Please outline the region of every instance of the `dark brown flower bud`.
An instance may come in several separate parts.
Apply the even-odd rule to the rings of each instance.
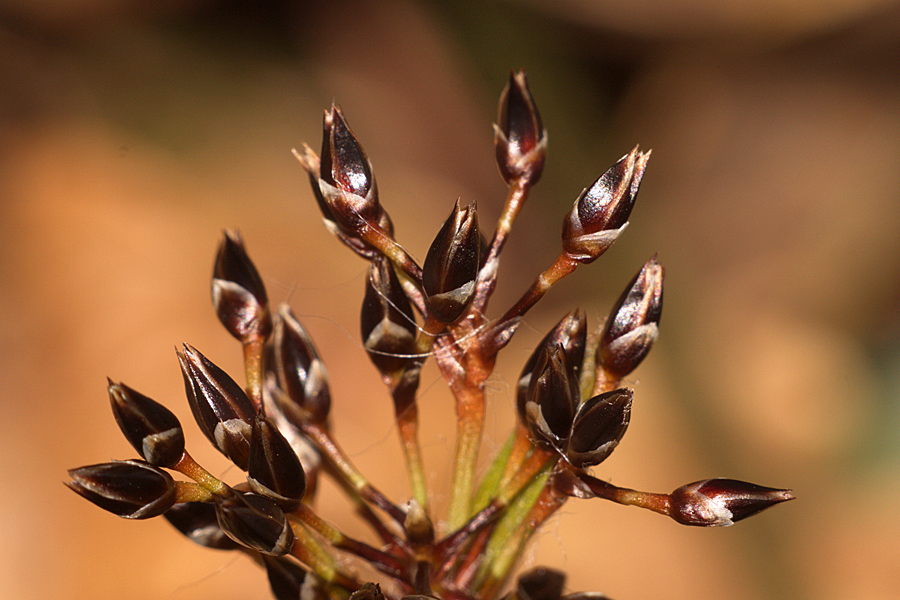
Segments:
[[[287,418],[297,424],[310,418],[319,423],[325,423],[331,407],[331,402],[327,372],[310,337],[287,305],[282,305],[276,314],[270,366],[275,373],[278,387],[285,393],[274,398]]]
[[[729,526],[740,520],[755,514],[778,503],[794,499],[790,490],[769,488],[745,482],[721,478],[695,482],[681,487],[671,493],[670,516],[680,524],[699,526]]]
[[[618,444],[625,432],[629,423],[633,396],[632,390],[623,388],[604,393],[591,398],[580,405],[574,418],[565,456],[569,463],[578,468],[585,468],[599,464],[608,457]]]
[[[173,467],[181,458],[184,452],[184,434],[179,420],[170,410],[146,396],[121,383],[114,383],[108,379],[108,392],[115,419],[126,438],[148,463],[163,467]]]
[[[305,493],[306,480],[304,472],[298,457],[289,443],[272,422],[264,416],[258,414],[253,424],[248,465],[248,483],[253,491],[271,499],[285,511],[290,512],[298,507]]]
[[[560,344],[553,348],[542,348],[533,373],[526,396],[525,411],[521,416],[535,441],[545,441],[559,449],[563,449],[565,441],[569,435],[580,396],[577,379]]]
[[[70,470],[69,474],[73,480],[65,483],[68,487],[99,507],[121,517],[131,519],[144,519],[159,516],[174,505],[176,497],[176,486],[172,477],[163,470],[142,461],[128,460],[87,466]]]
[[[336,222],[328,203],[322,193],[320,165],[320,159],[308,146],[304,146],[303,154],[295,150],[294,153],[308,174],[313,192],[323,217],[326,229],[362,257],[368,260],[381,255],[378,251],[364,241],[354,232],[346,231]],[[377,223],[378,227],[389,237],[393,238],[393,225],[387,212],[382,208],[379,212],[379,217]]]
[[[356,591],[350,596],[350,600],[385,600],[385,596],[381,590],[380,585],[375,583],[365,583]]]
[[[633,371],[642,361],[658,336],[658,326],[662,311],[664,270],[654,255],[642,268],[619,298],[607,319],[597,350],[597,364],[613,376],[621,379]]]
[[[417,328],[415,317],[411,304],[403,290],[391,262],[386,259],[377,259],[371,263],[360,317],[362,340],[370,359],[382,375],[394,373],[402,369],[415,360]]]
[[[263,555],[263,561],[266,569],[271,591],[276,600],[298,600],[302,598],[313,598],[313,596],[303,594],[304,585],[309,581],[313,585],[312,578],[307,579],[307,571],[288,557],[276,557]]]
[[[480,238],[476,208],[474,203],[461,209],[458,200],[453,210],[434,240],[427,254],[423,268],[423,287],[429,314],[443,323],[452,323],[462,315],[474,295],[476,279],[480,263]]]
[[[186,537],[197,544],[214,549],[233,550],[241,546],[226,536],[218,524],[215,507],[213,504],[204,502],[185,502],[176,504],[164,514],[165,519]]]
[[[293,531],[283,512],[276,503],[266,497],[250,493],[244,494],[239,493],[228,497],[217,497],[215,505],[217,519],[220,527],[231,539],[242,545],[267,555],[281,556],[290,552],[294,539]]]
[[[257,337],[267,337],[271,331],[271,319],[269,311],[267,294],[261,278],[246,252],[239,231],[225,231],[223,240],[219,247],[215,262],[211,287],[213,303],[218,317],[229,333],[245,344]]]
[[[565,582],[566,577],[563,572],[545,567],[537,567],[520,575],[518,579],[515,593],[519,600],[560,600]]]
[[[634,204],[650,152],[641,153],[636,146],[630,153],[621,159],[601,176],[591,187],[583,191],[564,220],[562,235],[563,250],[572,258],[584,264],[592,262],[608,249],[624,229]]]
[[[320,163],[320,176],[318,184],[323,201],[329,211],[331,218],[344,232],[352,235],[356,233],[364,223],[377,224],[380,220],[383,211],[379,204],[376,184],[370,163],[362,147],[348,126],[340,107],[333,104],[331,110],[325,112],[323,123],[323,139]]]
[[[551,349],[561,345],[566,356],[567,362],[571,367],[576,379],[580,376],[581,367],[584,359],[587,331],[587,323],[585,314],[579,308],[565,315],[541,341],[530,356],[523,369],[518,380],[516,388],[517,408],[520,414],[524,415],[526,396],[533,372],[542,348]]]
[[[252,403],[242,388],[226,373],[188,344],[184,344],[182,353],[178,353],[179,362],[182,370],[186,392],[194,417],[201,429],[213,445],[236,465],[242,469],[247,470],[252,425],[256,412]]]
[[[532,184],[538,181],[544,165],[547,149],[547,136],[528,86],[524,70],[517,73],[511,72],[509,81],[501,94],[498,112],[498,123],[494,126],[495,134],[495,148],[498,166],[502,177],[508,185],[518,179],[524,179]]]

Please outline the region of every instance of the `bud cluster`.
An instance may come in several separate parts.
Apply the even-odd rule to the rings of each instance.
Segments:
[[[328,230],[370,264],[360,312],[361,342],[391,395],[411,493],[396,503],[372,485],[343,451],[333,435],[328,417],[332,403],[328,374],[312,340],[288,306],[271,308],[265,286],[237,231],[226,231],[215,257],[211,283],[213,306],[224,327],[243,346],[244,386],[188,343],[177,354],[192,415],[209,442],[244,474],[244,480],[228,485],[191,458],[179,419],[169,409],[123,383],[108,382],[113,417],[140,458],[71,469],[68,487],[103,509],[130,520],[164,516],[185,538],[212,549],[243,552],[265,566],[273,597],[370,600],[444,598],[456,600],[603,600],[597,593],[564,594],[564,573],[536,568],[509,582],[528,542],[543,523],[570,498],[600,498],[655,511],[688,526],[726,526],[793,497],[791,492],[728,479],[707,479],[661,494],[616,487],[588,472],[608,458],[626,433],[636,395],[628,379],[657,340],[662,308],[664,269],[654,255],[626,286],[604,322],[590,332],[584,311],[571,310],[546,334],[525,363],[515,387],[518,422],[482,477],[475,477],[486,411],[485,385],[501,349],[511,342],[525,313],[562,278],[599,257],[625,230],[650,154],[632,149],[580,194],[563,220],[560,254],[501,317],[488,317],[487,305],[496,285],[499,259],[515,218],[546,165],[547,135],[523,72],[512,73],[500,97],[494,155],[508,194],[490,241],[481,229],[475,203],[454,205],[420,266],[395,239],[393,223],[380,202],[372,165],[338,105],[325,112],[320,155],[307,147],[298,155]],[[450,501],[443,512],[434,510],[419,439],[417,396],[422,365],[433,358],[453,395],[457,417],[457,438]],[[313,509],[319,473],[335,479],[379,541],[373,545],[345,535],[340,527],[324,521]],[[378,582],[366,582],[375,569]]]

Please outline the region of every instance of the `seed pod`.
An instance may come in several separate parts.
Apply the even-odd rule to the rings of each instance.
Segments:
[[[299,426],[300,422],[310,419],[318,423],[325,423],[329,414],[331,403],[327,372],[310,337],[287,305],[282,305],[276,314],[270,368],[274,371],[279,388],[283,391],[285,395],[276,395],[275,399],[287,418]]]
[[[250,493],[244,494],[237,493],[228,497],[217,497],[215,505],[217,518],[219,525],[226,535],[239,544],[267,555],[282,556],[290,551],[294,541],[294,534],[283,512],[276,503],[263,496]]]
[[[371,263],[360,317],[362,340],[370,359],[382,375],[396,373],[417,359],[412,356],[416,351],[416,336],[418,331],[412,307],[389,260],[379,258]]]
[[[121,517],[131,519],[144,519],[159,516],[174,505],[176,497],[176,486],[172,477],[164,471],[143,461],[130,460],[92,465],[67,471],[74,481],[65,482],[68,487],[101,508]]]
[[[180,460],[184,452],[184,434],[178,418],[165,407],[146,396],[121,383],[114,383],[108,379],[108,392],[115,419],[126,438],[148,463],[153,465],[172,468]]]
[[[662,311],[664,270],[654,255],[642,268],[619,298],[607,319],[597,350],[597,364],[613,377],[620,379],[628,375],[642,362],[658,336],[658,326]]]
[[[271,331],[271,319],[269,311],[267,294],[261,278],[245,250],[239,231],[225,231],[216,256],[211,287],[213,303],[218,317],[228,332],[244,344],[255,338],[268,336]]]
[[[508,185],[518,179],[523,179],[534,185],[538,180],[544,165],[547,149],[547,134],[542,125],[540,116],[529,89],[524,71],[516,73],[511,72],[509,81],[501,94],[498,111],[498,123],[494,125],[496,158],[502,178]]]
[[[769,488],[745,482],[720,478],[695,482],[678,488],[670,494],[670,514],[673,519],[684,525],[702,526],[729,526],[740,520],[753,515],[778,503],[794,499],[790,490]]]
[[[545,567],[537,567],[520,575],[517,582],[515,593],[519,600],[560,600],[565,582],[566,577],[563,572]]]
[[[453,210],[434,240],[427,254],[423,267],[423,289],[429,314],[443,323],[452,323],[462,315],[474,295],[476,279],[480,263],[480,235],[478,231],[478,222],[475,205],[471,204],[461,209],[457,200]]]
[[[577,379],[568,363],[563,347],[558,345],[554,348],[542,348],[526,395],[524,421],[534,440],[548,442],[561,451],[570,432],[580,395]]]
[[[303,594],[303,589],[307,582],[312,585],[313,578],[307,578],[307,571],[287,557],[276,557],[263,555],[263,562],[266,569],[271,591],[276,600],[297,600],[311,597]]]
[[[543,348],[551,349],[558,345],[562,346],[568,363],[571,367],[576,380],[579,378],[585,352],[587,329],[586,317],[583,311],[577,309],[566,314],[546,335],[537,346],[525,365],[518,380],[516,388],[517,408],[520,415],[524,415],[527,390],[540,353]]]
[[[597,465],[607,458],[616,447],[626,431],[630,418],[633,394],[631,389],[617,389],[591,398],[580,405],[574,418],[565,456],[569,463],[578,468],[584,468]]]
[[[256,412],[252,403],[242,388],[226,373],[188,344],[183,344],[183,353],[177,353],[184,379],[186,392],[194,417],[201,429],[213,445],[236,465],[243,470],[247,470],[252,425]]]
[[[318,184],[323,201],[336,225],[347,234],[354,236],[365,223],[375,224],[380,221],[382,212],[378,199],[377,187],[370,163],[363,149],[347,124],[340,107],[332,105],[331,111],[326,111],[323,121],[323,138],[320,162],[320,175]]]
[[[563,250],[572,258],[584,264],[592,262],[608,249],[624,229],[634,204],[650,152],[641,153],[636,146],[630,153],[622,158],[587,189],[582,192],[563,222],[562,239]]]
[[[218,524],[215,507],[213,504],[204,502],[186,502],[176,504],[165,513],[164,517],[179,531],[193,542],[209,548],[225,550],[237,549],[241,546],[228,537],[227,537]]]
[[[289,512],[297,508],[302,500],[305,491],[306,481],[304,472],[296,453],[271,420],[261,415],[257,415],[253,425],[248,464],[248,483],[253,491],[272,500],[284,510]]]

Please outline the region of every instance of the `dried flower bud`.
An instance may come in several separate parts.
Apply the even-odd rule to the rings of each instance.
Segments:
[[[684,525],[704,526],[729,526],[740,520],[753,515],[778,503],[794,499],[790,490],[769,488],[745,482],[720,478],[691,483],[677,489],[670,494],[670,514],[673,519]]]
[[[631,389],[617,389],[591,398],[580,405],[574,418],[565,456],[569,463],[578,468],[584,468],[597,465],[607,458],[616,447],[626,431],[630,418],[633,394]]]
[[[352,236],[366,223],[376,224],[381,220],[383,211],[379,204],[376,184],[370,163],[363,149],[347,124],[340,107],[333,104],[331,110],[325,112],[323,123],[323,139],[318,184],[324,205],[328,208],[331,219],[346,233]]]
[[[634,204],[650,152],[641,153],[636,146],[630,153],[622,158],[608,170],[589,188],[583,191],[564,220],[562,235],[563,250],[572,258],[584,264],[592,262],[608,249],[624,229]]]
[[[172,467],[182,458],[185,443],[183,431],[179,420],[170,410],[146,396],[121,383],[114,383],[108,379],[108,392],[115,419],[126,438],[148,463],[163,467]]]
[[[382,375],[394,373],[402,369],[416,359],[412,356],[416,351],[416,338],[418,331],[412,307],[400,284],[391,262],[386,259],[378,259],[371,262],[360,319],[363,344],[368,353],[370,359]]]
[[[524,415],[520,414],[535,441],[547,441],[561,450],[570,432],[580,395],[577,379],[560,344],[554,348],[542,348],[527,391]]]
[[[145,462],[136,460],[128,460],[87,466],[67,471],[74,481],[66,482],[68,487],[99,507],[124,518],[133,519],[144,519],[159,516],[174,505],[176,497],[176,486],[172,477],[164,471]]]
[[[546,335],[537,346],[525,364],[518,380],[516,389],[517,407],[519,414],[524,415],[526,396],[533,372],[542,348],[551,349],[561,345],[566,356],[567,362],[571,367],[577,381],[584,358],[587,332],[587,320],[583,311],[577,309],[566,314]]]
[[[276,314],[270,367],[275,373],[278,386],[285,393],[274,398],[287,418],[296,424],[312,418],[317,423],[325,423],[330,410],[331,402],[327,372],[310,337],[287,305],[282,305]]]
[[[560,600],[565,582],[566,577],[563,572],[545,567],[537,567],[520,575],[517,582],[515,593],[519,600]]]
[[[267,337],[271,331],[271,319],[269,311],[267,294],[261,278],[246,252],[239,231],[225,231],[223,240],[219,247],[215,261],[211,287],[213,304],[220,320],[228,332],[241,342],[246,344],[254,338]]]
[[[618,300],[607,319],[597,350],[597,364],[612,376],[620,379],[633,371],[642,361],[658,336],[658,324],[660,320],[662,307],[664,270],[654,255],[641,269]]]
[[[176,504],[164,514],[165,519],[186,537],[195,543],[213,549],[232,550],[242,547],[224,534],[218,523],[214,504],[203,502],[185,502]]]
[[[244,494],[238,493],[228,497],[216,499],[216,514],[219,525],[226,535],[238,543],[267,555],[282,556],[290,551],[294,541],[294,534],[283,512],[276,503],[266,497],[250,493]]]
[[[269,498],[286,511],[292,511],[299,506],[305,491],[306,481],[304,472],[298,457],[289,443],[272,422],[264,416],[258,414],[253,424],[248,464],[248,482],[252,491]]]
[[[295,149],[294,153],[308,174],[313,192],[323,217],[326,229],[363,258],[370,260],[381,255],[378,251],[360,238],[356,233],[346,232],[336,222],[328,203],[322,193],[320,182],[321,175],[319,158],[308,146],[304,146],[304,153],[299,153]],[[393,238],[393,224],[387,212],[381,208],[377,226],[389,237]]]
[[[429,314],[444,323],[452,323],[462,315],[474,295],[476,279],[480,263],[480,238],[476,208],[473,203],[461,209],[458,200],[453,210],[434,240],[427,254],[423,267],[423,287]]]
[[[276,600],[298,600],[302,598],[313,598],[303,594],[304,585],[308,582],[312,583],[313,578],[307,578],[307,571],[287,557],[278,557],[263,555],[263,560],[267,573],[272,593]]]
[[[539,179],[544,165],[547,149],[547,135],[529,89],[524,71],[516,73],[511,72],[509,81],[501,94],[498,112],[498,124],[494,125],[495,135],[495,148],[498,166],[502,177],[508,185],[518,179],[524,179],[533,185]]]
[[[226,373],[188,344],[184,344],[182,353],[178,353],[179,362],[182,370],[187,397],[195,419],[203,432],[216,448],[243,470],[247,470],[252,425],[256,412],[252,403],[242,388]]]

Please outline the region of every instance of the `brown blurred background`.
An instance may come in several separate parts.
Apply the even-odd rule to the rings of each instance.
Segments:
[[[666,304],[659,343],[636,377],[633,422],[619,449],[595,474],[621,485],[662,492],[697,479],[721,475],[794,490],[800,499],[722,531],[685,528],[659,516],[598,501],[571,501],[541,534],[527,560],[568,570],[570,590],[600,590],[619,600],[713,597],[736,599],[892,599],[900,596],[900,524],[894,504],[900,486],[900,2],[872,0],[554,2],[289,2],[85,0],[3,0],[0,4],[0,360],[3,412],[0,434],[4,487],[0,500],[0,588],[6,598],[267,599],[265,575],[246,559],[193,546],[162,521],[128,522],[102,512],[63,488],[66,468],[134,455],[110,417],[104,376],[124,381],[190,418],[173,347],[186,340],[231,372],[239,372],[239,347],[219,326],[209,303],[208,278],[222,228],[239,227],[275,301],[289,301],[315,338],[332,376],[335,427],[348,452],[382,489],[397,498],[407,495],[389,403],[357,340],[365,265],[325,233],[304,174],[289,151],[304,142],[319,145],[321,110],[339,101],[375,165],[383,202],[395,220],[399,240],[421,259],[455,198],[478,201],[483,224],[495,221],[504,192],[493,163],[491,122],[510,68],[525,68],[551,139],[548,166],[507,247],[494,312],[513,301],[558,251],[560,219],[582,188],[637,143],[654,151],[628,231],[604,258],[563,281],[529,316],[492,379],[487,448],[501,444],[512,421],[510,385],[535,342],[567,310],[580,305],[596,324],[640,265],[656,251],[667,268]],[[426,373],[420,400],[425,446],[438,506],[445,502],[453,438],[451,401],[434,369]],[[240,480],[192,426],[187,433],[192,454],[228,481]],[[323,515],[356,535],[366,535],[330,487],[318,499]]]

